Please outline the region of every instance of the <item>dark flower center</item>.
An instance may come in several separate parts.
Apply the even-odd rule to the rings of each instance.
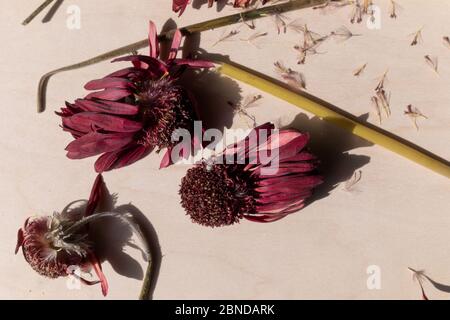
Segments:
[[[193,221],[199,224],[206,226],[217,227],[227,225],[231,225],[239,221],[245,213],[253,213],[255,210],[255,202],[253,194],[253,183],[249,173],[243,171],[244,165],[202,164],[189,169],[186,175],[182,180],[180,189],[181,203],[184,208]]]
[[[180,86],[173,84],[173,80],[167,77],[156,80],[150,80],[141,82],[136,95],[137,103],[140,107],[142,120],[144,124],[144,133],[141,143],[156,146],[160,149],[170,147],[174,145],[172,141],[172,133],[177,129],[182,128],[191,131],[193,127],[193,123],[195,119],[194,107],[187,90]]]

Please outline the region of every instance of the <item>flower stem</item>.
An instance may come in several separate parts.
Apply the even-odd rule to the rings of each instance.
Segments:
[[[233,63],[225,63],[215,61],[219,66],[216,70],[222,74],[250,85],[290,103],[340,127],[366,140],[384,147],[385,148],[438,173],[450,179],[450,163],[446,160],[402,138],[371,124],[362,121],[353,115],[303,91],[297,91],[274,79],[243,66]]]
[[[148,265],[145,274],[139,297],[139,300],[150,300],[151,298],[151,292],[153,273],[153,266],[152,262],[153,260],[151,256],[148,261]]]
[[[218,28],[248,20],[252,20],[276,14],[279,14],[290,11],[315,6],[326,2],[328,0],[292,0],[285,3],[268,6],[231,15],[210,20],[184,27],[180,29],[182,35],[187,36],[197,32],[201,32]],[[46,99],[46,89],[50,78],[54,75],[61,72],[73,70],[88,66],[97,63],[144,48],[148,46],[148,39],[139,41],[108,52],[84,61],[68,66],[51,71],[42,76],[39,82],[38,89],[38,94],[37,109],[39,113],[45,111]],[[171,30],[158,35],[158,40],[162,41],[170,39],[175,31]]]
[[[22,25],[26,25],[28,24],[41,12],[53,2],[55,0],[46,0],[34,11],[22,22]]]

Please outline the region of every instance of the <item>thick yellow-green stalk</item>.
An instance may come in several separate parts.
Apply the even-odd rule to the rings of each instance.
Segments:
[[[242,66],[235,64],[217,62],[218,66],[217,71],[225,75],[250,85],[290,103],[298,107],[338,126],[366,140],[383,147],[402,156],[434,171],[450,179],[450,165],[448,161],[412,143],[375,126],[361,121],[357,117],[303,91],[297,91],[290,88],[276,80]]]

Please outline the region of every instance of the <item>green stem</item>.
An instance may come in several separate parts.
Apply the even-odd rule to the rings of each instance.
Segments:
[[[148,264],[141,289],[140,295],[139,296],[139,300],[150,300],[151,296],[152,277],[153,275],[153,266],[152,261],[153,261],[152,257],[150,257],[148,263]]]
[[[31,14],[31,15],[26,18],[22,23],[22,25],[26,25],[28,24],[41,12],[53,2],[55,0],[46,0],[34,11]]]
[[[252,20],[276,14],[279,14],[290,11],[314,6],[325,3],[328,0],[293,0],[284,3],[260,8],[210,20],[184,27],[179,30],[185,37],[194,33],[201,32],[218,28],[248,20]],[[58,73],[77,69],[101,62],[122,55],[128,54],[133,51],[141,49],[148,46],[148,38],[140,41],[130,44],[108,52],[78,63],[51,71],[42,76],[39,82],[38,89],[38,95],[37,108],[39,113],[45,111],[46,99],[46,89],[50,78],[54,75]],[[158,40],[163,41],[170,39],[175,31],[171,30],[158,35]]]

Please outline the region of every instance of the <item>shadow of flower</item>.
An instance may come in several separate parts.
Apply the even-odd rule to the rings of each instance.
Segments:
[[[352,134],[346,130],[340,128],[329,122],[322,120],[317,117],[309,118],[306,114],[300,113],[287,127],[293,128],[310,133],[310,142],[309,146],[312,152],[319,157],[321,163],[319,168],[320,172],[324,177],[324,183],[318,187],[314,194],[308,202],[321,199],[329,195],[331,191],[341,183],[347,181],[353,174],[358,169],[365,165],[370,161],[370,157],[363,155],[358,155],[350,154],[349,151],[361,147],[365,147],[372,146],[373,144]],[[368,114],[359,117],[363,120],[367,120]]]

